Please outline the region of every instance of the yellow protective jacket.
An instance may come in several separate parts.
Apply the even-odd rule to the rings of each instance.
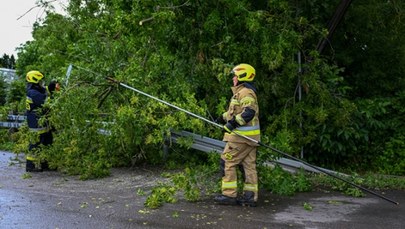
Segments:
[[[237,135],[233,132],[243,135],[256,140],[260,142],[260,134],[259,113],[259,109],[256,91],[255,87],[249,83],[244,83],[231,88],[233,93],[229,106],[228,111],[223,114],[223,119],[227,121],[232,120],[235,116],[235,120],[239,126],[234,129],[232,133],[225,133],[223,141],[235,142],[244,143],[254,146],[258,146],[258,144],[252,141]]]

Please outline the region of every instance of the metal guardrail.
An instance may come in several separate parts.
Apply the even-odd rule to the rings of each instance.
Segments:
[[[191,146],[191,148],[205,152],[209,153],[211,152],[218,153],[222,153],[225,146],[225,142],[214,139],[200,135],[199,135],[185,131],[176,131],[170,130],[171,134],[170,139],[166,139],[175,143],[178,143],[178,139],[184,137],[189,137],[193,138],[193,143]],[[296,172],[300,169],[304,169],[305,171],[317,173],[321,173],[321,172],[302,163],[298,161],[296,161],[286,158],[281,157],[280,159],[264,163],[268,166],[275,166],[276,163],[281,166],[285,170],[292,173]],[[319,167],[315,167],[317,168],[336,175],[345,175],[345,174]],[[164,148],[165,154],[166,156],[168,153],[168,149],[167,144]]]
[[[20,128],[24,123],[27,118],[25,115],[7,115],[7,122],[0,122],[0,127],[7,128]],[[108,135],[112,133],[108,130],[103,129],[99,129],[99,133],[106,135]],[[110,122],[100,122],[101,124],[105,126],[111,124]],[[86,120],[87,123],[91,122],[87,120]]]
[[[193,143],[191,146],[191,148],[199,150],[205,152],[211,152],[222,153],[223,150],[226,144],[225,142],[207,137],[200,135],[199,135],[185,131],[175,131],[171,130],[170,133],[171,134],[170,139],[172,142],[177,143],[179,138],[189,137],[193,138]]]
[[[10,83],[15,80],[19,77],[16,73],[16,70],[15,69],[1,68],[0,69],[0,77],[1,77],[8,83]]]
[[[26,120],[26,116],[24,115],[8,115],[7,117],[7,121],[5,122],[0,122],[0,127],[3,128],[19,128],[25,123],[22,123]]]
[[[26,115],[8,115],[7,118],[7,120],[13,121],[17,121],[22,122],[26,120],[27,119]]]
[[[20,128],[23,124],[24,123],[10,122],[0,122],[0,127],[5,128]]]

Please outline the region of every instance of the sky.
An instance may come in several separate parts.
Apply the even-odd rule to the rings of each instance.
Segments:
[[[0,56],[6,54],[10,56],[13,54],[15,58],[18,58],[15,49],[27,41],[32,40],[32,26],[35,21],[39,18],[46,17],[43,9],[35,6],[36,0],[0,0]],[[62,12],[62,5],[66,3],[67,0],[48,0],[53,1],[53,5],[54,5],[58,12]]]

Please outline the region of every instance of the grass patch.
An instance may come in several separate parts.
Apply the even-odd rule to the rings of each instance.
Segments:
[[[344,179],[362,187],[373,190],[389,190],[387,189],[396,190],[405,190],[405,177],[384,175],[371,173],[367,173],[361,176],[355,173],[347,177],[343,177]],[[339,191],[347,195],[352,196],[359,197],[363,196],[362,191],[356,188],[349,184],[332,177],[328,176],[324,174],[317,174],[310,177],[313,186],[325,186],[331,188],[332,190]]]

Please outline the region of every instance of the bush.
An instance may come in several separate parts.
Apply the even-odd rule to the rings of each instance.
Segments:
[[[0,106],[2,106],[6,103],[7,87],[6,83],[4,79],[0,73]]]
[[[25,82],[22,80],[16,80],[12,82],[11,82],[7,95],[7,103],[9,107],[13,114],[25,113]]]
[[[3,150],[9,151],[12,150],[13,146],[14,146],[14,142],[12,141],[13,137],[13,133],[10,133],[10,130],[4,129],[0,129],[0,149]]]
[[[376,163],[378,167],[380,172],[387,174],[403,176],[405,175],[405,136],[401,135],[401,136],[391,138],[389,142],[386,143],[385,148],[382,154],[378,158]]]
[[[310,181],[304,171],[300,171],[296,174],[291,174],[285,171],[277,164],[274,168],[262,166],[258,167],[258,174],[260,179],[259,183],[260,187],[269,191],[275,194],[284,195],[292,195],[298,192],[304,192],[309,191],[312,189]]]

